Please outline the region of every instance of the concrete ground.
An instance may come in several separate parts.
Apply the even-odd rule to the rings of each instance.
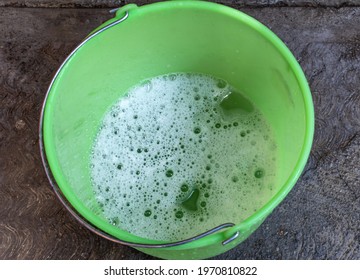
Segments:
[[[225,0],[220,3],[234,7],[254,17],[272,29],[288,46],[300,63],[308,79],[312,91],[316,117],[316,128],[314,142],[310,158],[303,175],[288,196],[253,235],[233,250],[216,257],[213,259],[360,259],[360,4],[360,0],[248,0]],[[43,171],[38,145],[38,127],[40,111],[45,94],[53,75],[66,56],[90,31],[109,18],[108,8],[121,6],[126,2],[115,0],[0,0],[0,259],[151,259],[153,258],[128,247],[116,244],[101,238],[79,225],[57,200]],[[152,2],[142,0],[133,2],[140,4]]]

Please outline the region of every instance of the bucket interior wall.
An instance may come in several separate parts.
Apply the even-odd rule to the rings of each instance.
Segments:
[[[130,12],[128,19],[96,36],[79,49],[62,70],[55,81],[49,95],[45,110],[44,135],[46,154],[55,179],[67,198],[84,208],[88,208],[100,215],[100,211],[94,198],[90,179],[89,162],[92,145],[104,115],[116,101],[131,87],[147,78],[174,72],[192,72],[209,74],[227,81],[247,96],[264,115],[273,129],[278,148],[277,169],[277,188],[281,188],[289,176],[298,160],[304,140],[305,128],[305,118],[304,103],[299,84],[289,65],[276,47],[255,31],[259,27],[256,23],[251,26],[241,22],[236,18],[209,10],[193,8],[179,7],[176,11],[168,9],[156,10],[149,8],[145,11],[140,8]]]

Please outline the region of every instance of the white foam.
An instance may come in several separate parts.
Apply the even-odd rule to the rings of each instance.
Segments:
[[[91,173],[96,197],[105,215],[111,223],[138,236],[159,240],[173,241],[191,237],[226,222],[240,222],[262,206],[273,194],[272,185],[275,178],[275,144],[269,128],[260,112],[255,109],[251,112],[242,112],[225,121],[220,102],[232,89],[228,84],[220,83],[218,87],[219,80],[207,75],[178,73],[154,78],[131,89],[126,97],[118,101],[104,117],[103,124],[95,140],[91,161]],[[190,210],[182,204],[195,188],[199,191],[196,211]],[[254,174],[259,168],[266,174],[261,178],[256,178]],[[186,193],[180,189],[184,183],[190,188]],[[175,217],[178,210],[183,212],[182,218]]]

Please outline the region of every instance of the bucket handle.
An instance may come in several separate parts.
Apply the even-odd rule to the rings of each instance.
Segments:
[[[41,122],[39,140],[40,149],[41,157],[45,172],[49,182],[57,197],[69,213],[82,225],[91,231],[104,238],[111,241],[119,244],[126,245],[133,247],[146,248],[164,248],[173,247],[189,243],[200,239],[220,231],[226,228],[235,226],[235,223],[226,223],[222,224],[200,234],[190,238],[179,241],[168,243],[153,244],[141,243],[130,242],[116,238],[109,234],[92,225],[83,218],[67,201],[56,182],[52,174],[48,163],[46,158],[44,145],[43,138],[42,128],[43,118],[41,118]],[[237,230],[233,235],[220,243],[224,246],[235,240],[241,233]]]
[[[45,106],[51,89],[57,77],[64,66],[75,53],[79,49],[86,43],[93,38],[104,31],[122,22],[128,18],[130,9],[137,7],[136,5],[132,4],[127,5],[110,11],[112,13],[116,13],[116,17],[122,16],[109,24],[104,26],[90,34],[68,55],[55,74],[50,84],[43,103],[40,117],[39,132],[39,145],[42,162],[48,179],[57,197],[64,206],[80,224],[104,238],[119,244],[126,245],[133,247],[148,248],[164,248],[177,246],[189,243],[200,239],[220,231],[226,228],[230,228],[236,225],[233,223],[225,223],[215,227],[207,231],[193,237],[179,241],[168,243],[154,244],[138,243],[130,242],[116,238],[101,230],[87,222],[66,200],[52,175],[49,165],[46,158],[43,135],[43,126]],[[239,231],[236,231],[233,235],[220,243],[225,246],[227,244],[235,240],[240,235]]]

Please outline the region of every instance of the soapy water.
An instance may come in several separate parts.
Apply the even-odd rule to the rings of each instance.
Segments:
[[[221,224],[229,222],[239,223],[264,205],[274,194],[275,169],[276,159],[276,145],[269,127],[260,111],[247,99],[225,81],[201,74],[176,73],[150,79],[133,88],[106,113],[94,144],[90,163],[92,180],[95,196],[104,215],[110,223],[137,236],[170,242],[192,237]]]

